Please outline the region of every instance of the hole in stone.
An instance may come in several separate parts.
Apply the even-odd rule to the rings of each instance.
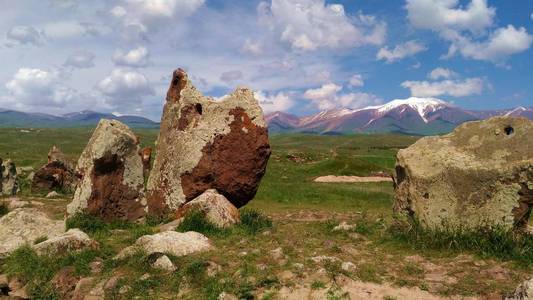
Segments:
[[[201,115],[202,115],[202,105],[198,103],[195,105],[195,108],[198,114]]]
[[[114,173],[118,170],[122,169],[123,168],[123,164],[120,160],[116,154],[115,155],[105,156],[99,159],[95,160],[94,165],[94,172],[96,176],[100,176]]]
[[[504,128],[504,133],[505,131],[506,135],[510,135],[514,133],[514,128],[512,126],[508,126]]]
[[[429,199],[429,192],[428,194],[427,192],[423,194],[423,196],[425,199]]]

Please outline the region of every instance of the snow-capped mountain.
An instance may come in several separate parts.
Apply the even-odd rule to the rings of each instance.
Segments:
[[[466,110],[436,98],[422,98],[413,97],[406,99],[396,99],[383,105],[366,107],[361,109],[340,109],[323,111],[313,115],[300,118],[290,114],[277,112],[266,116],[271,132],[286,132],[290,131],[299,132],[326,133],[326,134],[363,132],[374,133],[392,132],[421,135],[445,133],[450,131],[463,122],[482,119],[497,115],[524,116],[533,119],[533,108],[520,107],[508,110],[482,111],[474,111]]]

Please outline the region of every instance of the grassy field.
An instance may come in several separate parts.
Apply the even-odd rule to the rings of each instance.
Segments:
[[[206,253],[173,259],[179,270],[168,275],[151,269],[149,263],[154,257],[136,256],[126,261],[116,262],[111,259],[119,250],[129,245],[140,235],[157,231],[155,224],[111,227],[104,227],[89,233],[102,244],[98,252],[84,252],[60,259],[43,260],[37,258],[27,249],[23,249],[6,262],[0,262],[0,270],[25,278],[41,288],[36,291],[52,298],[48,282],[60,266],[74,265],[80,276],[89,276],[87,263],[99,256],[104,262],[104,271],[96,276],[97,282],[115,276],[120,276],[119,282],[109,293],[111,299],[130,299],[137,296],[148,299],[175,298],[176,293],[185,299],[216,299],[223,291],[245,299],[265,299],[282,298],[287,291],[305,291],[331,299],[344,299],[354,282],[386,287],[382,299],[394,299],[399,289],[430,293],[444,297],[455,295],[467,296],[492,295],[511,290],[533,272],[532,255],[523,255],[511,245],[500,252],[494,246],[501,241],[484,240],[478,237],[454,236],[442,243],[438,236],[424,236],[427,241],[391,232],[393,186],[389,183],[341,184],[312,182],[315,177],[326,175],[368,175],[374,172],[392,172],[396,152],[416,141],[417,137],[390,135],[319,136],[313,135],[275,135],[270,138],[273,152],[256,198],[245,207],[268,215],[273,224],[251,232],[245,224],[232,230],[219,232],[200,228],[214,242],[215,250]],[[17,165],[37,168],[45,162],[48,149],[55,143],[71,158],[75,161],[90,137],[91,129],[45,129],[28,132],[12,129],[0,129],[0,157],[13,159]],[[69,194],[60,200],[48,200],[23,193],[25,198],[42,203],[51,215],[61,219],[66,204],[70,201]],[[143,145],[153,145],[157,135],[155,130],[137,131]],[[358,225],[353,230],[337,232],[331,229],[342,221]],[[341,262],[354,264],[354,268],[346,270],[341,269]],[[333,257],[333,261],[312,259],[320,256]],[[24,268],[29,262],[38,267]],[[219,266],[213,275],[212,265]]]

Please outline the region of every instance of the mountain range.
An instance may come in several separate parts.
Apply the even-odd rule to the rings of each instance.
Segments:
[[[469,121],[485,119],[494,116],[502,115],[521,116],[533,119],[533,107],[518,107],[513,109],[476,111],[463,109],[447,102],[433,98],[420,98],[412,97],[407,99],[397,99],[383,105],[366,107],[361,109],[339,109],[323,111],[311,116],[301,117],[279,111],[267,114],[266,118],[270,132],[294,132],[328,134],[365,133],[395,133],[419,135],[429,135],[447,133],[462,123]]]
[[[159,128],[159,123],[143,117],[137,116],[124,115],[118,116],[113,114],[101,113],[87,110],[85,111],[70,113],[58,116],[40,113],[28,113],[17,111],[0,109],[0,127],[49,128],[74,127],[86,127],[95,126],[101,118],[118,120],[134,128]]]
[[[286,133],[293,132],[323,134],[376,133],[396,133],[416,135],[428,135],[448,133],[463,122],[478,120],[500,115],[522,116],[533,120],[533,107],[518,107],[513,109],[491,110],[467,110],[439,99],[411,97],[407,99],[397,99],[379,106],[371,106],[359,109],[350,109],[346,108],[322,111],[314,115],[301,117],[280,111],[267,114],[265,117],[271,133]],[[118,120],[134,128],[158,128],[160,124],[144,117],[128,115],[118,115],[88,111],[75,112],[58,116],[40,113],[28,113],[11,110],[0,109],[0,127],[45,128],[78,127],[86,127],[95,126],[102,118]]]

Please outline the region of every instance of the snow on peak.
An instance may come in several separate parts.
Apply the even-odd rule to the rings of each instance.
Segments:
[[[427,114],[435,111],[442,108],[452,106],[446,102],[439,99],[433,98],[427,98],[411,97],[406,99],[396,99],[389,102],[383,105],[379,106],[368,107],[365,109],[376,109],[380,113],[384,114],[390,111],[400,107],[406,105],[417,111],[421,118],[427,123]]]
[[[328,119],[338,118],[355,112],[358,110],[354,110],[346,108],[345,108],[340,109],[324,110],[316,114],[308,117],[302,118],[301,122],[304,124],[307,124],[312,122],[317,121]]]

